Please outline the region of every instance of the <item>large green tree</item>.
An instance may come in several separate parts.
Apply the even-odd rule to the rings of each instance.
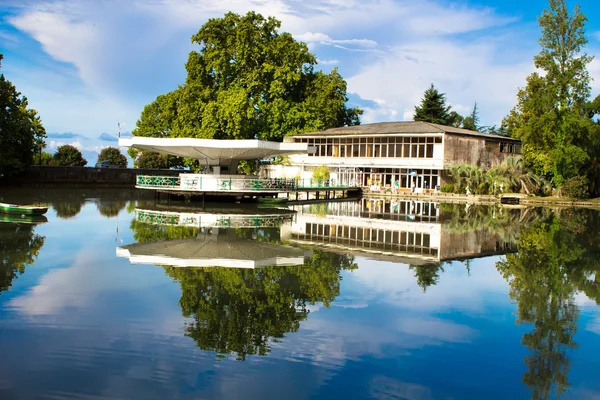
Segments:
[[[421,121],[434,123],[451,126],[458,126],[462,123],[463,119],[458,113],[451,111],[451,106],[446,104],[446,97],[444,93],[440,93],[432,84],[425,92],[420,104],[421,105],[415,106],[414,121]]]
[[[118,165],[123,168],[127,168],[127,159],[121,152],[119,148],[113,147],[107,147],[102,149],[97,158],[97,162],[108,161],[114,164]]]
[[[46,133],[36,110],[28,108],[28,101],[26,97],[21,95],[13,84],[5,78],[4,74],[0,72],[0,176],[12,174],[19,171],[33,163],[35,154],[39,154],[45,146]],[[0,53],[0,69],[3,55]]]
[[[281,140],[285,135],[297,133],[358,124],[362,109],[347,107],[346,83],[335,68],[330,74],[315,70],[316,57],[308,51],[306,44],[295,40],[290,34],[279,32],[280,22],[273,18],[264,18],[253,11],[243,16],[228,12],[223,18],[210,19],[192,38],[192,42],[200,47],[197,51],[192,51],[186,64],[187,76],[185,83],[174,91],[157,97],[155,101],[145,107],[132,134],[137,136],[172,137],[190,137],[224,139],[248,139]]]
[[[583,51],[587,41],[585,34],[586,19],[577,5],[570,14],[567,8],[566,0],[549,0],[549,6],[538,19],[542,33],[539,43],[541,47],[540,53],[534,57],[535,66],[543,72],[535,72],[528,77],[526,87],[519,90],[517,106],[512,110],[506,121],[511,135],[523,139],[523,155],[527,163],[537,174],[550,176],[557,187],[561,186],[564,181],[581,173],[589,163],[591,155],[600,140],[600,127],[592,120],[595,112],[590,102],[590,78],[587,66],[593,59]]]
[[[55,166],[85,166],[88,162],[84,159],[80,150],[75,147],[71,145],[63,145],[58,147],[53,157],[51,164]]]

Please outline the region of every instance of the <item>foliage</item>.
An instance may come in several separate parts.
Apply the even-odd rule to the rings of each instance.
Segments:
[[[562,194],[567,197],[577,199],[585,199],[589,198],[589,183],[586,177],[582,176],[577,176],[565,180],[562,187]]]
[[[241,160],[238,164],[238,173],[241,173],[245,175],[256,175],[258,172],[258,163],[254,160]]]
[[[134,148],[129,148],[127,151],[129,155],[132,159],[134,168],[151,169],[159,169],[182,168],[184,164],[184,162],[182,158],[169,155],[165,155],[153,152],[141,150]]]
[[[34,233],[34,225],[26,224],[4,223],[0,225],[0,293],[7,290],[11,287],[13,280],[24,273],[26,266],[34,263],[44,243],[45,237],[38,235]]]
[[[10,175],[22,170],[26,167],[33,164],[35,154],[39,154],[45,146],[46,133],[36,110],[28,108],[28,101],[26,97],[21,95],[13,84],[5,78],[4,74],[0,72],[0,177],[4,175]],[[0,53],[0,69],[3,57]]]
[[[543,188],[544,184],[544,180],[524,168],[522,158],[518,157],[508,157],[502,164],[492,169],[486,170],[476,166],[467,164],[456,164],[449,166],[448,173],[453,181],[455,191],[459,193],[464,193],[467,186],[470,186],[476,194],[490,194],[494,195],[507,192],[523,192],[532,194],[540,192]]]
[[[462,128],[467,129],[475,131],[479,131],[479,118],[477,104],[475,102],[472,113],[469,116],[465,117],[462,123]]]
[[[442,262],[435,264],[418,266],[412,265],[409,266],[409,269],[413,270],[418,285],[422,290],[424,294],[429,287],[436,285],[439,281],[440,277],[440,273],[446,272],[443,267],[444,262]]]
[[[600,139],[600,129],[593,119],[593,103],[589,103],[590,91],[590,78],[587,66],[592,60],[583,50],[588,41],[585,35],[585,24],[587,20],[577,5],[570,15],[567,9],[565,0],[550,0],[550,7],[538,18],[542,33],[540,40],[541,51],[534,59],[535,66],[544,72],[531,74],[527,79],[527,86],[519,90],[517,106],[513,109],[505,121],[511,134],[523,140],[523,155],[528,166],[538,175],[549,175],[556,187],[561,187],[566,179],[576,176],[582,171],[587,172],[585,168],[590,161],[591,149],[598,146]]]
[[[321,71],[315,71],[316,57],[309,52],[305,43],[295,41],[289,33],[279,33],[280,22],[273,18],[264,18],[253,11],[243,16],[228,12],[223,18],[211,18],[192,38],[192,42],[199,46],[199,50],[191,52],[186,64],[187,76],[184,84],[168,94],[159,96],[155,101],[145,107],[133,132],[134,136],[177,137],[188,137],[222,139],[248,139],[281,140],[285,135],[358,124],[362,109],[347,107],[346,83],[336,69],[327,74]]]
[[[279,267],[273,266],[259,269],[215,268],[186,268],[164,267],[166,273],[180,284],[182,293],[179,304],[185,317],[193,319],[185,325],[186,335],[192,338],[200,348],[224,354],[235,354],[238,360],[245,360],[248,355],[265,355],[269,353],[272,342],[283,337],[288,332],[298,331],[301,322],[307,318],[309,312],[308,305],[318,303],[328,307],[340,293],[341,270],[356,269],[352,256],[334,254],[312,249],[312,255],[305,258],[305,265]],[[131,229],[137,242],[161,240],[194,239],[200,231],[196,228],[178,227],[143,224],[134,220],[131,224]],[[272,228],[262,234],[252,229],[232,229],[234,236],[245,239],[255,238],[265,242],[277,242],[280,234],[278,229]]]
[[[451,106],[447,105],[445,94],[441,93],[432,85],[426,90],[419,106],[415,106],[414,121],[422,121],[452,126],[459,125],[463,118],[455,112],[451,112]]]
[[[63,219],[71,219],[76,217],[80,213],[82,208],[85,202],[84,200],[80,201],[68,201],[60,200],[57,202],[52,204],[58,218]]]
[[[107,147],[102,149],[98,156],[97,162],[107,161],[113,164],[119,165],[122,169],[127,167],[127,159],[121,152],[119,148],[113,147]]]
[[[268,267],[256,270],[227,268],[179,268],[165,267],[165,272],[181,285],[182,294],[180,304],[184,316],[192,319],[191,323],[186,324],[186,335],[192,338],[200,348],[224,354],[235,354],[238,360],[245,360],[248,355],[267,355],[271,350],[271,342],[284,337],[287,332],[297,332],[301,322],[308,317],[308,304],[323,303],[327,308],[339,293],[342,270],[355,267],[350,256],[338,255],[315,250],[304,266],[284,267]]]
[[[125,200],[108,201],[104,200],[99,200],[96,204],[97,209],[99,213],[105,217],[110,218],[116,217],[121,211],[127,207],[128,202]]]
[[[330,172],[328,167],[324,165],[322,165],[317,167],[313,170],[312,177],[314,179],[326,180],[330,178]]]
[[[528,229],[522,232],[519,241],[519,253],[507,255],[506,259],[497,263],[497,268],[510,284],[510,297],[517,302],[517,324],[531,324],[533,330],[524,334],[522,342],[532,353],[524,359],[528,369],[522,380],[533,389],[533,399],[549,399],[554,390],[559,396],[569,388],[568,375],[570,364],[568,356],[569,350],[575,348],[574,338],[579,314],[575,301],[575,295],[580,291],[600,305],[600,286],[597,279],[600,275],[599,214],[580,209],[569,209],[537,221]]]
[[[34,165],[38,165],[45,166],[51,165],[52,158],[52,154],[47,152],[41,152],[43,153],[39,153],[34,156]]]
[[[441,190],[442,193],[453,193],[455,189],[455,185],[453,184],[445,184],[443,185],[442,185],[440,190]]]
[[[87,161],[83,157],[81,151],[75,147],[71,145],[63,145],[58,148],[53,156],[52,165],[59,166],[77,166],[81,167],[86,165]]]

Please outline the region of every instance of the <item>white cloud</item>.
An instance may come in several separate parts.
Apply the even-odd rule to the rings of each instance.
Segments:
[[[339,64],[339,60],[335,59],[327,60],[318,59],[318,64],[321,65],[335,65]]]
[[[20,72],[18,80],[26,86],[33,105],[38,108],[45,123],[57,131],[94,130],[90,134],[114,130],[115,121],[125,121],[132,127],[143,106],[159,94],[171,89],[185,77],[183,65],[192,46],[189,39],[209,18],[222,16],[227,11],[242,13],[254,10],[266,16],[274,16],[282,21],[282,30],[291,32],[314,47],[322,65],[339,65],[342,73],[349,78],[349,91],[366,100],[382,99],[378,106],[367,108],[363,119],[366,123],[410,116],[424,89],[432,82],[448,93],[448,98],[457,110],[470,109],[475,99],[481,104],[482,120],[495,122],[508,111],[514,102],[516,87],[523,84],[525,75],[530,69],[531,57],[521,58],[515,42],[499,44],[497,38],[488,36],[482,43],[454,39],[457,33],[480,31],[508,24],[515,19],[499,15],[491,8],[450,5],[438,1],[386,0],[346,1],[338,0],[317,0],[302,2],[287,0],[233,0],[229,2],[169,0],[144,1],[132,0],[117,8],[106,2],[55,2],[19,9],[18,15],[8,20],[11,24],[39,41],[46,52],[55,59],[73,66],[81,85],[62,85],[56,92],[49,78],[40,85],[28,84],[36,79],[34,71]],[[513,60],[504,62],[497,46],[504,46],[504,53],[510,53]]]
[[[459,44],[446,39],[431,39],[393,48],[387,57],[378,59],[367,65],[355,75],[348,78],[348,90],[367,100],[385,99],[385,104],[377,110],[368,110],[367,119],[384,115],[390,115],[392,110],[406,119],[411,118],[415,107],[420,101],[424,92],[432,82],[442,92],[447,93],[447,101],[453,105],[453,109],[463,113],[470,111],[476,100],[482,113],[482,122],[492,124],[500,122],[514,104],[518,87],[524,84],[526,76],[534,69],[529,59],[521,63],[503,64],[497,58],[495,43],[483,43]]]
[[[311,47],[317,44],[333,46],[338,48],[347,50],[378,51],[374,49],[378,46],[376,41],[368,39],[333,39],[326,34],[320,33],[307,32],[302,34],[294,35],[295,39],[305,42]]]

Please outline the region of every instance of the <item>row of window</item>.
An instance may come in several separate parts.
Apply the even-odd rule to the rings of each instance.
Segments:
[[[500,152],[503,153],[522,154],[522,145],[517,143],[509,143],[501,142],[500,145]]]
[[[361,158],[368,157],[389,158],[387,157],[404,158],[433,158],[434,143],[441,143],[442,137],[363,137],[361,138],[295,138],[295,143],[305,143],[315,148],[315,152],[308,155],[315,157],[356,157]]]
[[[390,231],[382,229],[370,228],[363,228],[312,223],[306,223],[306,235],[294,234],[299,239],[327,242],[366,248],[376,248],[414,254],[429,255],[437,257],[438,253],[438,248],[431,248],[430,238],[430,234],[412,232]]]

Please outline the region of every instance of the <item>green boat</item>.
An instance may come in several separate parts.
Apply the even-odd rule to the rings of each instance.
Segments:
[[[47,218],[42,215],[32,215],[28,216],[22,215],[21,216],[14,214],[0,214],[0,222],[12,223],[29,224],[39,224],[48,222]]]
[[[48,207],[34,206],[29,206],[10,204],[4,203],[0,203],[0,213],[9,214],[31,216],[36,216],[45,214],[48,210]]]

